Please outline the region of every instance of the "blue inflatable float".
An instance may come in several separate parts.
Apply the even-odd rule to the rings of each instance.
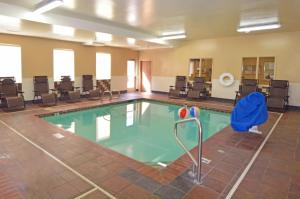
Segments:
[[[265,101],[265,96],[262,94],[258,92],[254,92],[239,100],[238,102],[234,108],[231,114],[231,125],[234,130],[238,132],[248,132],[249,129],[254,126],[263,124],[267,121],[268,117],[267,107]]]

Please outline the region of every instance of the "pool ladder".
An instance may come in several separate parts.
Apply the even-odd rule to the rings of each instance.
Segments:
[[[193,118],[195,117],[191,118],[190,118],[177,121],[174,126],[174,133],[176,140],[178,143],[187,154],[189,156],[193,163],[193,168],[191,172],[189,172],[189,174],[193,179],[194,177],[194,183],[196,184],[200,184],[202,183],[201,178],[202,157],[202,125],[198,118]],[[189,122],[194,122],[197,124],[198,134],[198,146],[197,144],[198,149],[197,160],[195,158],[190,152],[187,148],[183,143],[181,139],[178,137],[178,133],[177,128],[179,124],[187,123],[191,123]]]

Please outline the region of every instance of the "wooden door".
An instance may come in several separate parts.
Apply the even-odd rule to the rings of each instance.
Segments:
[[[141,83],[140,87],[142,92],[151,92],[151,61],[141,61],[140,67],[141,65],[140,75]]]

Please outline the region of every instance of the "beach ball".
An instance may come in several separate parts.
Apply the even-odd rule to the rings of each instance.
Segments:
[[[193,106],[193,108],[192,106],[189,110],[189,114],[191,117],[195,117],[198,118],[200,111],[198,107]]]
[[[184,119],[188,117],[189,113],[189,110],[185,107],[183,107],[178,110],[178,115],[180,119]]]

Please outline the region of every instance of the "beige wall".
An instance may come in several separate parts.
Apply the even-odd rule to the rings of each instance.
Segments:
[[[190,58],[213,58],[213,64],[212,79],[213,85],[212,96],[233,99],[241,76],[241,71],[242,57],[246,57],[275,56],[276,62],[275,79],[288,79],[291,83],[291,104],[300,106],[300,32],[285,33],[250,35],[246,35],[238,37],[233,37],[210,39],[187,42],[177,48],[146,51],[139,52],[123,48],[105,47],[92,47],[84,46],[79,43],[30,37],[0,34],[0,43],[14,44],[22,46],[22,64],[23,82],[26,86],[27,99],[33,97],[28,93],[32,93],[32,77],[35,75],[46,75],[52,78],[53,74],[53,61],[52,52],[54,48],[74,49],[75,55],[75,74],[76,84],[80,87],[80,81],[79,77],[83,74],[93,74],[95,77],[95,52],[107,52],[112,54],[112,87],[119,89],[126,89],[126,63],[128,59],[144,60],[148,60],[152,61],[152,86],[153,90],[168,91],[169,85],[174,84],[174,77],[179,74],[188,75],[188,63]],[[218,82],[218,77],[225,72],[230,72],[235,76],[236,80],[233,86],[229,87],[222,87]]]
[[[102,52],[111,53],[112,61],[112,89],[117,90],[126,90],[127,74],[127,60],[132,59],[139,60],[139,52],[124,48],[108,47],[95,47],[85,46],[80,43],[71,42],[56,40],[31,37],[4,34],[0,34],[0,43],[16,45],[21,46],[22,54],[22,82],[24,94],[26,100],[33,100],[33,84],[32,77],[38,75],[48,75],[50,88],[53,88],[53,49],[57,48],[60,49],[70,49],[74,50],[75,56],[75,85],[81,87],[81,76],[84,74],[92,74],[95,80],[96,72],[96,52]]]
[[[22,47],[22,70],[23,78],[31,78],[35,75],[46,75],[52,78],[53,74],[53,49],[57,48],[64,49],[70,49],[74,50],[75,54],[75,76],[79,76],[83,74],[91,74],[95,75],[96,71],[95,67],[96,63],[96,52],[106,52],[111,53],[112,59],[112,76],[126,76],[127,70],[127,59],[139,59],[139,52],[124,48],[106,47],[93,47],[85,46],[79,43],[47,39],[31,37],[19,36],[3,34],[0,34],[0,43],[19,45]]]
[[[241,76],[241,71],[242,57],[276,56],[276,72],[275,77],[278,79],[287,79],[293,82],[300,82],[299,74],[300,72],[300,32],[292,32],[290,33],[267,34],[259,35],[252,35],[214,39],[200,40],[186,43],[180,47],[170,49],[166,49],[147,51],[142,51],[140,55],[140,60],[152,60],[152,71],[153,75],[160,76],[174,76],[179,74],[188,75],[188,63],[190,58],[213,58],[213,79],[217,78],[226,71],[232,73],[239,80]]]
[[[177,75],[188,75],[188,63],[190,58],[213,58],[212,80],[213,82],[213,96],[218,97],[228,98],[232,99],[238,86],[241,74],[242,57],[262,57],[275,56],[276,67],[275,72],[275,79],[287,79],[293,84],[290,86],[296,89],[291,90],[293,104],[298,103],[300,106],[300,95],[296,96],[300,88],[300,32],[289,32],[287,33],[259,34],[255,35],[247,35],[236,37],[209,39],[187,42],[179,47],[167,49],[144,51],[140,52],[140,60],[148,60],[152,61],[152,69],[153,79],[157,82],[152,82],[153,90],[158,90],[165,91],[168,89],[167,85],[174,84],[174,77]],[[218,84],[218,78],[223,72],[228,72],[232,73],[237,81],[235,83],[231,88],[225,88]],[[161,90],[159,85],[165,85]]]

